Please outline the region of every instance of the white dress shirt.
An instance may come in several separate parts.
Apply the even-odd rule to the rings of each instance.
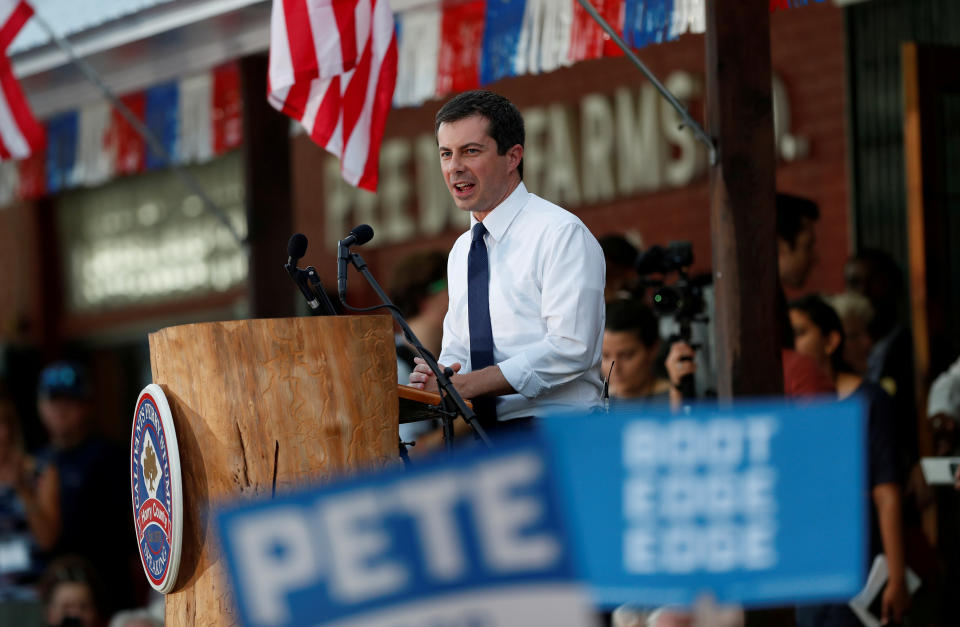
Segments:
[[[502,396],[496,406],[499,420],[595,406],[599,404],[602,385],[600,366],[605,309],[603,298],[606,265],[600,245],[583,223],[571,213],[527,191],[522,181],[511,195],[486,216],[483,223],[488,232],[484,237],[489,259],[489,303],[494,345],[494,361],[517,394]],[[470,229],[456,240],[448,259],[449,308],[444,321],[442,348],[439,362],[446,365],[459,362],[464,373],[471,370],[468,312],[467,261],[472,236]],[[477,221],[471,215],[471,229]]]

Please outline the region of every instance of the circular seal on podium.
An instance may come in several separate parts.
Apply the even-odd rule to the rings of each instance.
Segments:
[[[141,561],[148,580],[152,587],[162,593],[169,593],[176,583],[182,547],[183,509],[181,475],[177,439],[169,405],[160,385],[150,384],[143,389],[137,401],[132,428],[130,456],[131,466],[131,488],[134,523]]]

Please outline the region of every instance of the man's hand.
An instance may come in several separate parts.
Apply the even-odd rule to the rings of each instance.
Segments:
[[[900,577],[889,580],[884,590],[882,598],[882,615],[881,624],[898,623],[902,622],[903,616],[910,603],[910,599],[904,578]]]
[[[665,367],[668,373],[670,381],[674,388],[678,387],[682,378],[689,374],[693,374],[696,372],[695,353],[694,349],[684,341],[680,340],[672,343],[665,361]]]
[[[431,369],[421,357],[415,357],[414,361],[416,365],[414,369],[409,376],[409,385],[414,388],[439,394],[439,389],[434,372]],[[455,374],[461,369],[462,365],[458,362],[450,365],[450,367]],[[443,364],[438,364],[442,372],[445,367]]]

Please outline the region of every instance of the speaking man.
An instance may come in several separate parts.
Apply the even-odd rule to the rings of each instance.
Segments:
[[[605,270],[602,249],[585,225],[573,214],[527,191],[522,179],[524,127],[520,112],[508,99],[488,91],[480,90],[462,93],[445,104],[436,115],[435,128],[443,177],[458,209],[471,212],[471,228],[455,242],[448,259],[449,308],[445,318],[440,363],[449,365],[455,373],[452,382],[463,397],[474,399],[475,410],[486,428],[513,426],[555,410],[585,409],[599,404],[602,383],[599,369],[604,321],[603,295]],[[438,391],[433,373],[420,359],[409,379],[412,386]]]

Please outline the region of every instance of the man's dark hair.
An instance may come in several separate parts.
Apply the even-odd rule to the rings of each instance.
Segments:
[[[891,296],[898,298],[903,288],[903,275],[899,265],[892,255],[883,250],[875,248],[865,248],[860,250],[850,258],[847,262],[861,262],[867,265],[869,272],[878,279],[885,282]],[[847,286],[855,288],[859,286]]]
[[[851,368],[847,365],[843,357],[845,338],[842,322],[835,309],[817,294],[811,294],[790,302],[789,308],[806,314],[824,337],[835,331],[839,334],[841,341],[831,356],[831,363],[835,372],[852,372]]]
[[[612,263],[627,268],[633,268],[635,264],[638,254],[638,250],[622,235],[616,234],[609,234],[598,239],[608,266]]]
[[[415,317],[420,314],[421,301],[427,297],[446,289],[447,253],[436,250],[415,252],[402,259],[394,267],[390,283],[390,296],[394,303],[405,316]]]
[[[820,214],[818,204],[807,198],[777,192],[775,201],[777,216],[777,234],[780,239],[788,243],[792,248],[795,244],[797,236],[804,227],[804,218],[813,222],[819,219]]]
[[[503,155],[514,145],[524,146],[525,136],[523,117],[515,105],[503,96],[487,90],[474,90],[459,94],[444,104],[438,112],[435,119],[435,137],[441,124],[459,121],[477,115],[485,117],[489,123],[487,134],[496,141],[498,154]],[[521,180],[523,175],[523,163],[522,158],[517,169]]]
[[[610,301],[606,306],[605,330],[619,332],[633,332],[645,346],[651,347],[659,341],[659,326],[657,318],[653,311],[641,301],[632,299]]]

